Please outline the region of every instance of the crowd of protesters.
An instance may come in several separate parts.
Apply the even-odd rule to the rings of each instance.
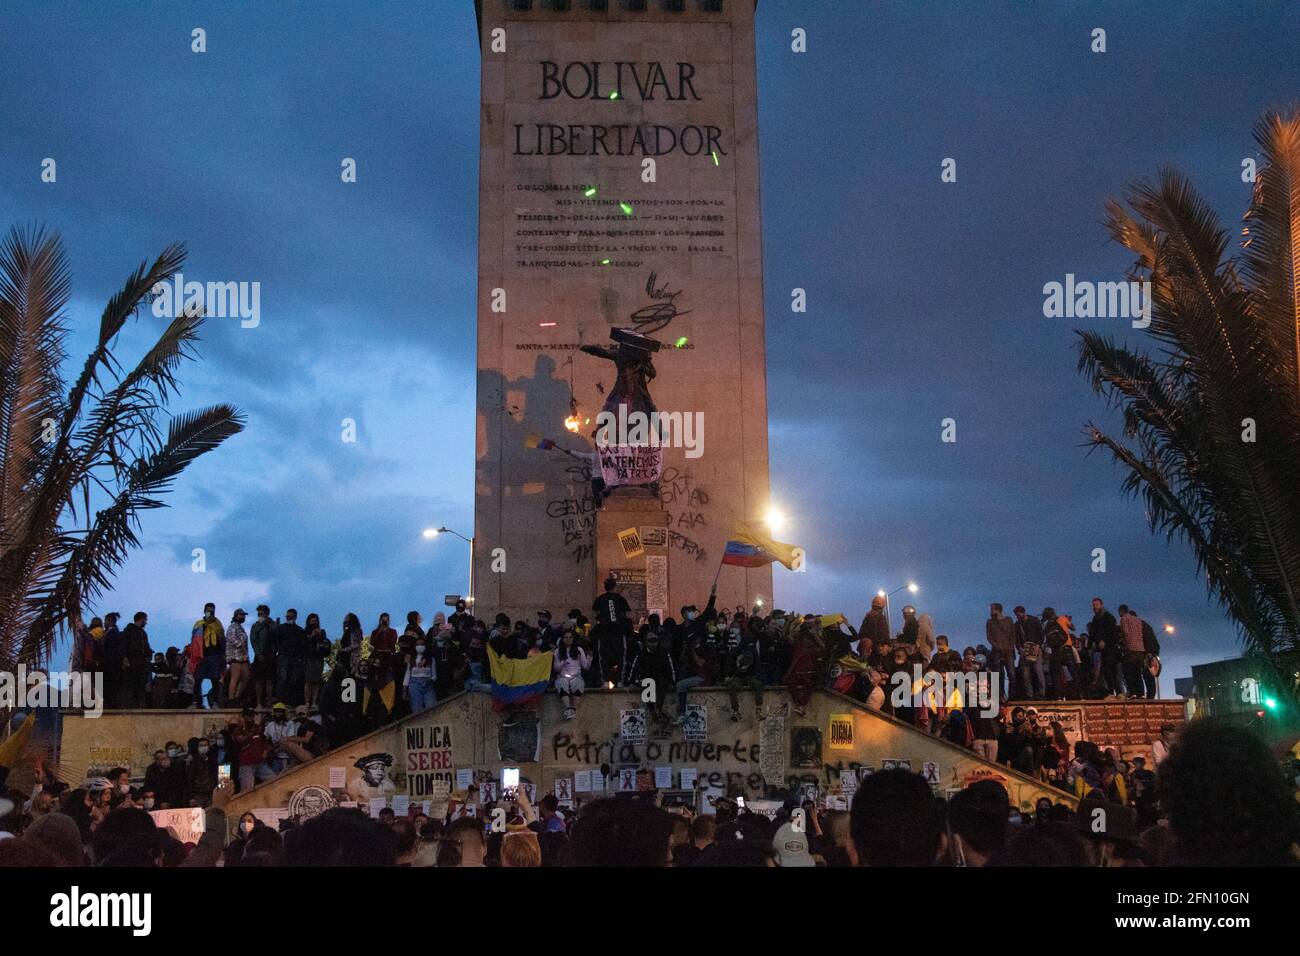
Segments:
[[[1159,647],[1153,627],[1128,606],[1120,605],[1118,619],[1096,598],[1088,630],[1077,634],[1071,617],[1048,607],[1037,617],[1018,606],[1009,618],[999,603],[991,605],[984,642],[956,651],[946,634],[938,634],[929,615],[904,606],[901,631],[892,635],[883,597],[877,597],[856,632],[842,617],[717,607],[715,594],[702,611],[694,605],[682,607],[678,618],[651,614],[634,623],[629,605],[610,578],[588,616],[576,607],[558,621],[544,608],[531,620],[499,614],[490,622],[472,615],[462,600],[451,615],[436,612],[426,631],[421,613],[410,611],[400,634],[385,612],[367,636],[357,615],[347,614],[334,641],[314,613],[299,624],[296,608],[274,618],[269,607],[261,604],[251,625],[241,607],[223,624],[210,603],[194,626],[188,646],[155,653],[149,644],[145,611],[119,630],[117,612],[93,620],[78,634],[73,651],[74,669],[101,671],[105,676],[105,705],[110,708],[211,706],[269,708],[275,703],[318,708],[342,679],[352,677],[375,689],[376,712],[363,716],[390,719],[427,708],[455,691],[490,689],[487,648],[511,659],[555,650],[555,680],[571,717],[582,689],[635,685],[648,677],[678,692],[679,705],[692,687],[722,685],[731,691],[733,717],[740,714],[738,691],[752,690],[761,713],[763,686],[787,684],[801,710],[816,687],[832,687],[881,704],[894,673],[921,665],[927,672],[986,671],[998,675],[1000,699],[1155,698]],[[661,695],[654,716],[664,719]]]
[[[902,769],[882,770],[863,779],[847,812],[787,798],[773,817],[749,811],[733,797],[719,797],[707,812],[662,805],[659,791],[593,799],[574,813],[549,794],[534,808],[523,787],[475,813],[469,803],[439,818],[429,818],[416,803],[403,818],[386,809],[374,820],[358,809],[333,808],[307,820],[283,820],[274,828],[246,812],[229,834],[222,801],[206,810],[206,833],[195,843],[183,843],[146,812],[174,771],[162,762],[154,784],[138,795],[120,771],[68,793],[40,785],[22,805],[0,806],[0,866],[324,866],[347,865],[435,867],[740,866],[767,867],[1264,865],[1293,865],[1299,860],[1295,792],[1268,748],[1247,729],[1206,719],[1183,729],[1146,785],[1159,809],[1156,823],[1098,791],[1087,794],[1076,809],[1044,799],[1027,815],[1012,806],[1001,783],[978,781],[944,800],[919,775]]]
[[[464,600],[426,625],[419,611],[410,611],[400,634],[384,612],[368,635],[356,614],[347,614],[334,641],[316,616],[288,609],[279,617],[261,604],[251,625],[241,607],[223,625],[211,603],[194,624],[188,647],[152,652],[142,611],[121,631],[116,613],[92,620],[73,646],[76,667],[104,671],[106,707],[241,707],[244,713],[213,738],[170,743],[155,757],[154,776],[169,766],[186,767],[184,789],[179,769],[166,778],[174,782],[153,797],[168,806],[206,805],[220,761],[237,768],[235,787],[246,788],[460,691],[491,691],[490,649],[502,658],[525,658],[551,650],[553,690],[561,696],[565,720],[574,717],[584,690],[656,684],[650,715],[657,723],[683,722],[691,689],[721,686],[728,691],[732,720],[741,717],[741,693],[753,697],[756,717],[763,717],[763,689],[784,684],[797,715],[802,715],[815,689],[831,688],[925,731],[1080,795],[1096,788],[1137,798],[1142,768],[1108,753],[1073,753],[1058,725],[1040,726],[1032,709],[987,707],[989,683],[997,683],[994,699],[1154,697],[1159,648],[1153,628],[1131,608],[1120,605],[1118,621],[1097,598],[1087,632],[1077,634],[1072,619],[1046,607],[1038,617],[992,603],[984,641],[956,650],[926,614],[904,606],[901,631],[892,635],[884,597],[876,597],[857,631],[841,616],[719,608],[713,593],[702,610],[693,604],[662,620],[654,613],[634,622],[631,608],[610,578],[588,614],[575,607],[559,620],[543,608],[532,619],[476,618]],[[915,693],[914,684],[941,688],[946,675],[969,674],[983,692],[954,700],[939,692]]]

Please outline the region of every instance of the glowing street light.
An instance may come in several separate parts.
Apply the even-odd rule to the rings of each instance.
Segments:
[[[1171,624],[1167,623],[1163,625],[1163,629],[1166,633],[1171,635],[1175,633],[1175,627]]]
[[[767,508],[764,518],[765,522],[774,534],[780,534],[785,526],[786,517],[776,506],[772,505]]]
[[[472,606],[474,601],[474,560],[475,540],[445,526],[435,528],[425,528],[422,532],[422,537],[427,540],[433,540],[443,533],[448,533],[459,538],[469,544],[469,572],[468,589],[465,598],[467,605]]]

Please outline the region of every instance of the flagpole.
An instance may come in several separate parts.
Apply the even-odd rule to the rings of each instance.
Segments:
[[[724,561],[720,560],[711,589],[711,594],[716,592],[716,587]],[[724,559],[725,557],[725,548],[724,550]]]

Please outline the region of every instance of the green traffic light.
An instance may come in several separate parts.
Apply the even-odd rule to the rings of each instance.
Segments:
[[[1278,702],[1275,698],[1269,697],[1264,700],[1265,707],[1271,710],[1276,710],[1278,706]]]

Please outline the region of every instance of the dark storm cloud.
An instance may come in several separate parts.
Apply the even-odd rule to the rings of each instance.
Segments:
[[[777,604],[861,613],[875,589],[918,580],[917,604],[960,644],[980,639],[988,602],[1051,604],[1083,621],[1094,592],[1179,624],[1165,651],[1171,676],[1192,661],[1236,653],[1229,626],[1207,602],[1187,548],[1150,537],[1139,502],[1122,499],[1111,463],[1078,447],[1085,419],[1115,423],[1074,371],[1073,323],[1042,318],[1042,286],[1067,274],[1115,279],[1131,257],[1108,242],[1100,224],[1105,199],[1169,161],[1191,175],[1230,225],[1249,199],[1238,173],[1254,118],[1300,90],[1294,12],[1280,4],[1131,5],[763,2],[758,9],[758,60],[773,490],[813,571],[777,577]],[[463,588],[463,543],[419,539],[425,524],[471,527],[479,51],[470,0],[429,3],[213,5],[9,5],[0,24],[0,211],[6,221],[41,220],[64,233],[73,263],[79,337],[136,262],[178,238],[190,243],[192,278],[261,282],[262,325],[212,320],[178,407],[228,399],[247,409],[248,431],[185,477],[169,511],[146,516],[143,555],[124,574],[122,600],[149,606],[150,575],[173,566],[187,583],[192,541],[202,537],[213,561],[205,587],[234,601],[263,587],[272,605],[318,609],[333,634],[343,611],[401,613]],[[158,630],[187,634],[189,596],[155,595]],[[58,185],[38,182],[43,157],[58,158]],[[1092,27],[1107,28],[1109,53],[1088,52]],[[189,52],[190,29],[207,28],[209,53]],[[342,157],[359,161],[358,183],[339,183]],[[808,30],[809,53],[789,52],[792,27]],[[790,289],[807,289],[809,313],[790,313]],[[957,444],[939,442],[942,419],[957,419]],[[940,161],[957,159],[958,182],[940,183]],[[1094,547],[1107,549],[1107,573],[1088,569]],[[342,418],[357,420],[357,443],[340,441]]]

